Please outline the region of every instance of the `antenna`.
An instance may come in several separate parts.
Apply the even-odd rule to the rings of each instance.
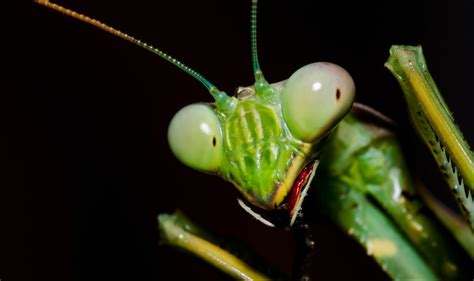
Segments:
[[[252,0],[251,13],[251,42],[252,62],[255,75],[257,77],[257,73],[261,73],[261,71],[258,59],[257,44],[257,0]]]
[[[258,59],[257,42],[257,4],[258,0],[252,0],[251,13],[251,41],[252,63],[254,72],[255,80],[255,84],[256,94],[264,98],[272,98],[274,95],[274,90],[265,79],[261,70]]]
[[[47,0],[33,0],[37,3],[58,12],[94,26],[120,38],[121,38],[143,48],[148,51],[157,55],[184,71],[186,73],[193,77],[204,85],[214,98],[218,107],[225,108],[230,102],[230,97],[223,92],[218,90],[216,86],[211,83],[199,73],[161,50],[153,46],[139,40],[123,32],[97,20],[84,15],[54,3],[50,2]]]

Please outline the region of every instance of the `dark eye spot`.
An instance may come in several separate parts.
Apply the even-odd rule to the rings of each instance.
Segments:
[[[212,144],[215,148],[216,144],[216,137],[213,137],[212,142]]]
[[[341,89],[337,88],[336,95],[336,100],[339,100],[341,95],[340,90]]]

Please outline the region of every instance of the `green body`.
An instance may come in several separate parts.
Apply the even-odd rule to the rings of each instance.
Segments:
[[[448,232],[434,217],[419,198],[394,134],[387,129],[378,126],[371,122],[362,121],[350,114],[341,122],[332,139],[324,151],[314,184],[318,209],[338,224],[345,231],[352,236],[367,249],[368,254],[373,256],[394,279],[403,280],[419,278],[423,280],[465,280],[469,271],[468,265],[469,257]]]

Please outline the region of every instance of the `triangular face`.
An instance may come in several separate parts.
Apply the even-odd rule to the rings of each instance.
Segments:
[[[285,124],[282,113],[279,99],[281,91],[279,87],[275,87],[275,98],[270,100],[263,99],[253,93],[247,92],[245,98],[239,99],[235,108],[227,117],[220,117],[223,124],[223,146],[225,151],[222,166],[219,174],[225,179],[233,183],[242,193],[246,199],[255,205],[265,209],[279,209],[289,193],[297,176],[306,164],[316,156],[313,144],[306,143],[295,138]]]

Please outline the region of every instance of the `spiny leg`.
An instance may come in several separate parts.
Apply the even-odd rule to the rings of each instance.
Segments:
[[[474,155],[455,123],[454,119],[440,93],[427,68],[421,47],[405,46],[393,46],[390,50],[390,57],[385,65],[396,77],[404,93],[408,106],[411,121],[419,135],[430,149],[459,206],[470,226],[474,232]]]

